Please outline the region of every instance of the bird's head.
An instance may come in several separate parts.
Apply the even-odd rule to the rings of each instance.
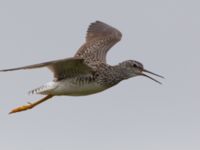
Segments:
[[[162,83],[148,75],[144,74],[147,73],[148,73],[156,76],[161,78],[165,78],[163,76],[156,74],[150,71],[145,69],[143,66],[143,64],[137,61],[133,60],[129,60],[125,61],[121,63],[120,64],[120,65],[124,70],[128,76],[129,77],[140,76],[144,76],[160,84]]]

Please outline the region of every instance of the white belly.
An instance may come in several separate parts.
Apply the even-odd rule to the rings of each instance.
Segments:
[[[93,94],[99,92],[100,92],[106,89],[105,87],[101,86],[95,82],[93,82],[82,84],[76,84],[71,80],[67,79],[69,80],[64,80],[56,82],[50,82],[40,88],[36,89],[36,92],[31,92],[34,93],[43,94],[48,95],[46,94],[59,95],[63,95],[76,96],[80,96]]]

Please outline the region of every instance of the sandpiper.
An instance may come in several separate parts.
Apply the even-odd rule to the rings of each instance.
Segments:
[[[105,23],[100,21],[95,22],[90,24],[88,28],[86,38],[86,42],[81,46],[77,52],[74,57],[52,61],[21,67],[9,69],[0,70],[1,72],[18,70],[25,69],[33,69],[37,68],[46,67],[52,71],[54,75],[53,81],[47,83],[29,92],[33,94],[41,94],[46,96],[33,103],[29,103],[26,105],[14,109],[9,113],[14,113],[27,110],[32,108],[41,103],[55,96],[63,95],[74,96],[79,96],[88,95],[100,92],[105,90],[117,84],[121,81],[132,77],[139,76],[144,76],[149,78],[156,82],[161,84],[162,83],[153,78],[143,73],[145,72],[152,74],[159,77],[163,78],[163,76],[154,73],[145,69],[141,63],[137,61],[133,60],[127,60],[120,63],[116,65],[112,66],[106,63],[106,55],[109,49],[121,40],[122,35],[120,31],[113,27]]]

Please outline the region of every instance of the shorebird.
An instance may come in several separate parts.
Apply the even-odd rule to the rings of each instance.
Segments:
[[[73,96],[79,96],[88,95],[100,92],[105,90],[117,84],[121,81],[132,77],[139,76],[144,76],[160,84],[162,83],[148,75],[144,74],[144,72],[163,78],[163,76],[154,73],[145,69],[141,63],[137,61],[133,60],[127,60],[120,63],[116,65],[112,66],[106,63],[106,55],[110,48],[120,41],[122,36],[121,32],[115,28],[101,21],[97,21],[90,24],[87,31],[86,37],[86,41],[79,49],[76,53],[74,57],[52,61],[15,68],[0,70],[1,72],[18,70],[25,69],[33,69],[37,68],[46,67],[52,71],[54,76],[54,80],[45,84],[40,87],[30,91],[29,93],[36,94],[41,94],[46,96],[33,103],[29,103],[26,105],[13,109],[10,113],[14,113],[30,109],[51,98],[54,96],[64,95]]]

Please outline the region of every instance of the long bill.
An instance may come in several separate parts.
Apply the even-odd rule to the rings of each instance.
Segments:
[[[143,69],[143,72],[145,72],[156,76],[161,78],[165,78],[163,76],[159,75],[145,69]],[[160,84],[163,84],[161,82],[143,73],[141,73],[141,75],[146,77]]]

